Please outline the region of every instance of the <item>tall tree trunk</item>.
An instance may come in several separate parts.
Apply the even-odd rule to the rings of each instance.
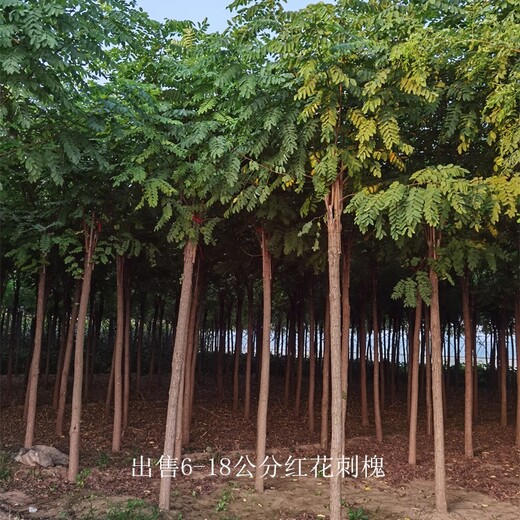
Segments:
[[[87,315],[92,275],[94,264],[92,259],[96,246],[97,240],[97,236],[94,219],[92,219],[90,230],[84,229],[85,243],[85,251],[84,270],[80,301],[78,313],[78,321],[75,346],[73,391],[72,396],[72,408],[71,421],[69,433],[69,456],[68,479],[70,482],[74,482],[79,470],[80,432],[80,428],[82,404],[82,388],[84,347],[85,333],[85,323]]]
[[[325,200],[327,215],[328,247],[329,296],[330,308],[330,347],[331,369],[331,387],[332,392],[331,407],[332,422],[331,427],[331,448],[330,453],[331,461],[330,498],[330,520],[341,520],[341,481],[340,462],[343,458],[344,448],[344,428],[342,396],[343,379],[347,375],[342,373],[342,361],[341,320],[342,316],[341,301],[341,218],[343,211],[343,188],[342,177],[338,176]]]
[[[57,291],[53,292],[54,305],[54,309],[52,313],[48,318],[47,323],[48,330],[47,331],[47,343],[45,365],[45,370],[43,386],[46,388],[48,385],[50,370],[51,350],[54,345],[57,338],[56,329],[58,324],[59,304],[59,300],[58,296]]]
[[[437,512],[441,514],[447,513],[444,439],[444,419],[442,389],[442,345],[441,332],[438,277],[432,264],[430,262],[429,276],[432,292],[431,296],[430,319],[432,346],[432,384],[434,443],[435,475],[435,502]],[[428,242],[429,258],[431,262],[437,260],[437,252],[440,246],[440,238],[435,228],[428,226]]]
[[[125,318],[124,313],[125,308],[124,295],[124,278],[125,260],[123,256],[117,256],[116,261],[117,287],[116,332],[116,336],[114,348],[114,404],[113,423],[112,446],[112,451],[118,453],[121,448],[122,417],[123,413],[123,387],[122,368]]]
[[[130,388],[130,353],[131,343],[130,338],[131,316],[131,295],[129,274],[127,269],[125,269],[124,278],[124,326],[123,349],[123,417],[122,424],[123,430],[122,435],[128,426],[129,414]]]
[[[309,303],[309,380],[308,403],[308,428],[311,433],[313,433],[315,429],[315,415],[314,411],[316,370],[316,345],[314,301],[314,293],[313,282],[311,285]]]
[[[6,394],[10,397],[12,386],[12,380],[14,364],[15,350],[19,350],[16,347],[18,343],[18,331],[20,323],[19,301],[20,289],[20,276],[17,272],[15,280],[11,319],[11,331],[9,339],[9,352],[8,357],[7,380]]]
[[[219,315],[219,339],[217,356],[216,371],[217,393],[218,400],[222,402],[224,396],[223,383],[223,367],[225,352],[226,333],[225,320],[225,299],[224,292],[221,290],[219,297],[220,306]]]
[[[151,333],[150,352],[149,372],[148,377],[148,392],[151,392],[156,361],[157,341],[156,342],[157,334],[157,324],[161,303],[161,298],[160,296],[155,299],[154,313],[152,323]]]
[[[300,302],[300,306],[298,318],[298,354],[296,386],[295,407],[295,413],[298,417],[300,413],[302,384],[303,368],[303,364],[305,340],[304,317],[304,301],[303,298]]]
[[[360,379],[361,410],[362,426],[369,426],[368,411],[367,384],[366,355],[366,324],[365,303],[363,297],[360,304],[358,337],[359,351]]]
[[[320,446],[322,450],[326,450],[329,446],[329,419],[330,397],[330,300],[327,298],[325,309],[323,341],[322,377],[322,390],[321,413],[321,421]]]
[[[473,371],[472,367],[473,341],[473,329],[470,308],[470,293],[468,276],[467,274],[461,278],[462,298],[462,307],[464,326],[465,346],[464,344],[465,356],[465,393],[464,416],[464,446],[465,456],[469,458],[473,458]]]
[[[342,261],[342,315],[342,334],[341,338],[342,344],[341,350],[342,358],[341,362],[342,384],[342,416],[343,428],[346,429],[347,400],[348,394],[349,353],[349,336],[351,307],[350,304],[350,271],[351,265],[352,235],[348,231],[344,244],[344,249]]]
[[[262,228],[261,235],[262,263],[263,283],[263,325],[262,348],[262,358],[257,419],[257,436],[256,457],[257,463],[255,477],[255,490],[261,494],[264,490],[264,480],[262,463],[265,459],[266,451],[267,418],[269,389],[270,361],[270,340],[271,318],[271,275],[272,271],[271,264],[271,256],[268,246],[266,232]]]
[[[411,401],[409,430],[409,448],[408,463],[411,465],[416,465],[417,459],[416,449],[417,443],[417,429],[419,386],[419,356],[420,334],[422,315],[422,300],[420,294],[418,294],[415,315],[413,342],[412,368],[411,366],[412,376]]]
[[[171,377],[167,412],[165,436],[163,455],[167,460],[173,458],[175,450],[175,438],[177,430],[178,406],[182,391],[181,384],[185,367],[185,357],[187,345],[187,337],[191,304],[194,263],[196,258],[197,244],[189,240],[184,247],[184,261],[182,283],[174,347],[172,360]],[[160,480],[159,499],[159,509],[168,511],[170,507],[170,500],[171,478],[167,477]]]
[[[245,388],[244,411],[244,419],[249,420],[250,415],[251,393],[251,370],[253,350],[253,336],[254,332],[253,327],[253,300],[254,296],[253,291],[253,285],[251,281],[248,284],[247,292],[248,296],[248,314],[247,337],[246,371],[245,378]]]
[[[234,358],[233,385],[233,408],[234,412],[238,412],[239,392],[239,373],[240,357],[242,349],[242,337],[243,333],[242,320],[242,308],[243,294],[242,290],[238,290],[237,299],[236,324],[236,336]]]
[[[425,334],[426,366],[426,432],[428,436],[433,436],[433,413],[432,390],[432,356],[431,345],[430,322],[430,314],[425,312]]]
[[[142,296],[140,307],[140,315],[138,327],[137,331],[136,350],[136,381],[135,392],[136,396],[140,394],[141,389],[142,363],[142,350],[144,335],[144,327],[146,311],[146,296],[145,292]]]
[[[29,379],[27,390],[27,418],[26,431],[24,445],[25,448],[29,448],[33,445],[34,437],[36,413],[38,380],[41,352],[43,329],[43,325],[45,314],[45,296],[46,268],[44,266],[40,268],[37,299],[36,324],[32,359],[31,363]]]
[[[372,312],[374,344],[374,371],[373,384],[374,416],[375,423],[376,439],[378,442],[382,442],[383,436],[380,401],[380,366],[379,327],[377,303],[377,285],[376,270],[374,266],[372,276]]]
[[[79,309],[82,286],[82,280],[76,280],[75,288],[69,322],[62,370],[60,377],[60,386],[59,390],[57,414],[55,430],[56,435],[63,436],[63,427],[67,393],[69,373],[71,364],[76,325],[78,318]]]
[[[516,419],[516,445],[517,449],[520,449],[520,291],[518,291],[516,296],[515,303],[515,330],[516,352],[516,365],[517,387]]]
[[[290,313],[287,320],[288,324],[288,338],[286,344],[285,382],[284,387],[284,405],[287,409],[289,405],[290,392],[292,375],[292,363],[294,355],[296,340],[296,311],[294,303],[292,303]]]
[[[60,384],[64,358],[67,340],[67,328],[70,317],[68,311],[70,307],[70,301],[64,303],[64,311],[61,320],[59,336],[59,351],[53,392],[53,399],[52,403],[53,409],[57,410],[58,406]]]
[[[501,315],[499,319],[498,334],[498,342],[497,346],[499,358],[499,366],[500,374],[499,372],[500,390],[500,424],[503,428],[507,426],[507,371],[508,367],[506,345],[506,329],[505,318]]]
[[[189,443],[192,409],[192,402],[194,394],[194,382],[196,351],[198,346],[195,339],[195,329],[197,328],[200,290],[200,262],[198,262],[196,269],[195,280],[189,318],[189,327],[188,331],[185,367],[182,412],[182,420],[178,428],[182,432],[182,436],[179,442],[176,441],[177,453],[182,446]]]

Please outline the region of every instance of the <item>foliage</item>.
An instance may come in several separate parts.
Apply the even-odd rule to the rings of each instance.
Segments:
[[[75,481],[78,487],[82,487],[81,488],[85,487],[86,480],[88,479],[92,472],[92,468],[83,468],[76,476]]]
[[[0,483],[5,484],[10,481],[11,475],[11,469],[12,459],[9,454],[3,451],[0,451]]]
[[[232,488],[227,488],[222,491],[222,492],[219,499],[215,509],[216,512],[220,512],[227,511],[230,502],[234,499],[233,490]]]
[[[103,516],[104,520],[157,520],[159,517],[159,512],[156,506],[152,506],[143,500],[137,499],[130,499],[123,505],[119,505],[109,508],[108,512]]]

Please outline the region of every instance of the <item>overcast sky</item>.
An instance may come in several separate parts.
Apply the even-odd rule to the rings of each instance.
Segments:
[[[137,0],[137,5],[149,13],[151,18],[161,21],[165,18],[180,20],[191,20],[198,23],[207,17],[210,24],[211,30],[218,31],[225,29],[227,26],[227,20],[231,18],[231,13],[226,8],[233,0]],[[286,4],[286,9],[291,10],[296,10],[319,0],[288,0]]]

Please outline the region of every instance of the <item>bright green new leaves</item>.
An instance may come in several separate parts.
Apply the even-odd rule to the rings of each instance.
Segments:
[[[373,226],[377,237],[381,239],[389,228],[391,237],[395,240],[404,235],[411,237],[416,233],[419,225],[423,223],[441,230],[453,225],[455,229],[473,229],[480,232],[486,224],[495,224],[503,213],[510,218],[517,214],[520,198],[520,176],[516,175],[510,178],[464,178],[468,172],[457,166],[449,165],[425,168],[411,175],[409,185],[395,181],[386,189],[378,190],[377,186],[366,188],[355,195],[345,211],[355,213],[355,221],[363,233]]]

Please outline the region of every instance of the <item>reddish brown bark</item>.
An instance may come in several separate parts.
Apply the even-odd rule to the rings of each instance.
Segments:
[[[422,299],[418,293],[416,308],[413,339],[413,351],[411,371],[412,372],[411,393],[410,419],[409,426],[409,445],[408,464],[415,465],[417,461],[417,455],[416,451],[417,441],[417,424],[418,410],[419,378],[419,357],[420,333],[422,314]]]
[[[125,259],[121,256],[117,256],[116,261],[117,293],[116,336],[114,348],[114,412],[113,417],[112,452],[119,452],[121,448],[122,417],[123,415],[123,386],[122,367],[123,355],[124,333],[124,311],[125,307],[124,296],[124,273]]]
[[[265,230],[261,230],[261,237],[262,261],[263,285],[263,312],[262,365],[260,377],[260,384],[258,408],[257,421],[257,435],[256,458],[257,462],[255,478],[255,487],[256,491],[262,493],[264,489],[264,469],[261,465],[265,459],[266,453],[267,415],[269,391],[270,355],[271,308],[271,256],[268,246]]]
[[[462,299],[462,307],[464,327],[465,349],[465,390],[464,413],[464,446],[465,456],[469,458],[473,457],[473,386],[473,372],[472,368],[473,346],[473,328],[471,319],[470,304],[470,293],[468,276],[461,277]]]
[[[245,378],[245,387],[244,410],[244,417],[247,421],[250,416],[251,390],[251,372],[253,349],[253,299],[254,295],[252,282],[249,282],[247,291],[248,297],[248,314],[247,337],[246,371]]]
[[[163,453],[164,458],[173,458],[175,450],[175,439],[177,432],[178,412],[179,402],[182,392],[182,382],[185,365],[185,357],[187,345],[187,333],[191,304],[194,263],[196,258],[197,244],[188,240],[184,249],[184,260],[182,284],[173,355],[166,423],[165,439]],[[170,500],[171,478],[161,478],[159,493],[159,509],[164,510],[170,510]]]
[[[346,417],[347,409],[348,387],[349,359],[349,336],[351,308],[350,303],[350,272],[351,260],[352,240],[350,232],[344,242],[344,248],[342,266],[342,334],[341,338],[342,344],[342,359],[341,363],[342,383],[342,421],[346,428]]]
[[[78,316],[81,293],[82,282],[79,279],[76,284],[68,328],[67,337],[62,370],[60,377],[60,385],[58,401],[58,406],[55,431],[58,436],[63,436],[63,430],[64,416],[67,394],[68,380],[72,357],[76,324]]]
[[[374,365],[373,388],[374,415],[376,438],[377,442],[382,442],[383,438],[383,434],[380,401],[380,366],[379,325],[377,303],[377,281],[375,267],[372,276],[372,308],[374,347]]]
[[[315,327],[314,296],[313,285],[311,285],[311,289],[309,301],[309,379],[308,402],[308,428],[310,432],[314,432],[315,428],[315,412],[314,414],[315,392],[316,364],[316,348]]]
[[[236,413],[238,411],[239,397],[239,371],[240,357],[242,349],[242,337],[243,333],[242,322],[242,303],[243,295],[242,291],[238,291],[237,298],[236,323],[236,336],[234,356],[233,386],[233,409]]]
[[[75,346],[74,369],[74,377],[72,399],[72,411],[70,428],[69,433],[70,438],[69,449],[69,457],[68,480],[74,482],[79,470],[80,435],[80,431],[82,404],[82,388],[84,347],[85,333],[85,322],[87,315],[92,274],[94,268],[93,257],[97,241],[97,235],[95,229],[95,224],[93,219],[89,231],[84,230],[85,240],[85,251],[84,270],[79,309],[78,314],[78,322]]]
[[[27,412],[26,416],[26,431],[24,445],[25,448],[29,448],[33,445],[34,437],[36,413],[37,397],[37,392],[42,341],[44,316],[45,312],[45,297],[46,267],[40,267],[37,301],[36,322],[33,351],[29,375],[27,391],[26,408]]]
[[[442,388],[442,348],[440,314],[438,277],[432,262],[437,259],[437,252],[440,246],[440,238],[436,229],[428,226],[428,245],[430,265],[429,270],[429,276],[432,292],[430,310],[430,321],[432,348],[432,393],[433,415],[434,445],[435,473],[435,501],[437,513],[447,514],[444,435],[444,418]]]

